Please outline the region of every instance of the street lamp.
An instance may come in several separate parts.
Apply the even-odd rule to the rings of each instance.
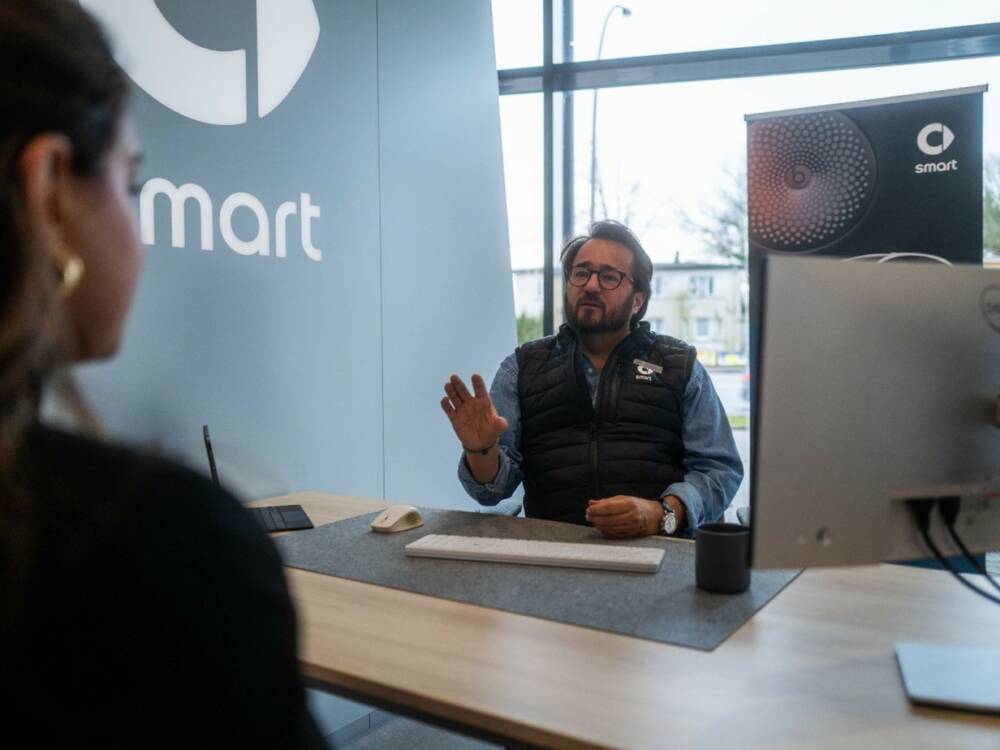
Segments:
[[[596,161],[596,121],[597,105],[599,89],[595,87],[593,96],[592,119],[591,169],[590,174],[590,224],[595,221]],[[600,61],[607,27],[610,19],[616,10],[621,10],[622,17],[630,17],[632,12],[628,7],[616,4],[609,9],[604,20],[601,31],[596,59]]]

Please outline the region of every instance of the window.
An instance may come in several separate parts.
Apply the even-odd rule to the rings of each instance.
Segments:
[[[694,320],[695,327],[694,330],[694,338],[697,340],[704,340],[710,337],[711,320],[707,317],[699,317]]]
[[[772,0],[767,3],[738,3],[731,0],[705,0],[692,4],[671,3],[660,0],[627,0],[618,6],[606,0],[576,0],[572,4],[574,35],[573,46],[576,61],[626,57],[843,38],[990,23],[997,21],[998,11],[995,0],[954,0],[950,2],[871,2],[867,0],[842,0],[836,3],[804,3],[799,0]],[[597,55],[603,29],[604,44]],[[496,6],[510,0],[494,0]],[[629,14],[625,15],[621,7],[627,7]]]
[[[541,336],[543,312],[543,249],[542,232],[543,222],[542,177],[543,169],[541,129],[542,123],[542,97],[538,94],[501,97],[500,112],[509,236],[515,307],[519,343]]]
[[[746,114],[954,88],[989,83],[992,90],[984,95],[984,153],[987,165],[1000,156],[1000,56],[981,59],[815,73],[611,88],[598,91],[596,119],[592,119],[595,91],[575,92],[575,231],[583,231],[591,216],[591,173],[594,177],[594,216],[620,219],[634,229],[655,262],[740,263],[745,253],[745,196]],[[592,138],[596,137],[597,147],[592,153]]]
[[[664,279],[662,274],[654,274],[651,280],[651,297],[661,297],[664,293]]]
[[[492,7],[496,61],[498,70],[543,65],[543,19],[542,4],[537,0],[494,0]]]
[[[540,94],[504,97],[500,99],[501,130],[512,269],[539,268],[542,262],[543,189],[542,122],[542,98]]]
[[[692,276],[689,281],[689,289],[692,296],[699,297],[708,297],[713,295],[714,285],[714,280],[712,276],[700,275],[702,276]]]

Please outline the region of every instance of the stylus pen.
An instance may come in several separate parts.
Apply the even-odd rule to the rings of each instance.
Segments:
[[[218,485],[219,483],[218,475],[208,426],[203,424],[203,436],[212,478],[214,482]]]

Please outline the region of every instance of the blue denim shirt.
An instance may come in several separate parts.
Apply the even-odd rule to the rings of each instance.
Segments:
[[[684,503],[687,513],[687,533],[691,534],[700,524],[720,520],[739,487],[743,476],[743,467],[726,414],[710,378],[700,363],[695,361],[690,378],[682,396],[682,434],[685,450],[683,461],[684,479],[665,488],[660,497],[674,495]],[[511,354],[502,362],[490,388],[490,394],[497,412],[508,420],[508,429],[501,435],[499,448],[500,469],[492,482],[481,484],[473,477],[463,457],[459,463],[459,478],[467,493],[482,505],[491,506],[512,495],[522,479],[520,443],[521,435],[521,419],[517,385],[518,369],[516,354]],[[583,358],[586,380],[592,401],[596,400],[599,373],[585,353]]]

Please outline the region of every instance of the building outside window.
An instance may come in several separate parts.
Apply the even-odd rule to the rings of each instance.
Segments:
[[[663,295],[663,276],[655,272],[651,280],[651,296],[655,298]]]

